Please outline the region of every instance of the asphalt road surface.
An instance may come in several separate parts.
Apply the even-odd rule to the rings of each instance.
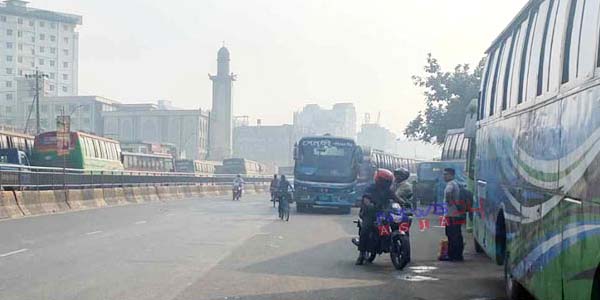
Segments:
[[[12,220],[0,221],[0,299],[136,299],[354,299],[455,299],[478,300],[503,299],[502,269],[483,256],[472,253],[472,238],[467,236],[466,261],[461,263],[439,262],[435,259],[443,229],[434,227],[422,233],[414,225],[411,234],[413,262],[403,271],[395,271],[388,256],[380,256],[372,265],[354,266],[357,250],[349,241],[357,232],[353,221],[357,212],[352,215],[340,215],[328,210],[319,210],[306,214],[292,212],[290,223],[276,220],[276,212],[264,195],[244,197],[241,202],[232,202],[227,196],[116,207]]]

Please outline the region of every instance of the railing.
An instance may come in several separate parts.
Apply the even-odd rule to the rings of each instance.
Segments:
[[[48,190],[53,189],[59,189],[116,187],[162,185],[186,185],[205,184],[224,185],[231,184],[236,175],[226,175],[160,172],[117,170],[88,170],[61,168],[35,167],[7,164],[0,164],[0,189]],[[265,183],[270,182],[271,176],[248,175],[242,177],[246,183]]]

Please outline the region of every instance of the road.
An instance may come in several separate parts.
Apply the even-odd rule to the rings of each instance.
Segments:
[[[435,258],[443,229],[434,227],[422,233],[414,226],[411,233],[413,261],[405,271],[395,271],[387,256],[380,256],[373,265],[354,266],[356,250],[349,240],[357,232],[352,221],[356,215],[339,215],[326,210],[305,214],[292,213],[290,223],[275,219],[276,212],[263,197],[249,195],[240,202],[231,202],[226,196],[116,207],[4,221],[0,221],[0,299],[178,299],[356,299],[503,299],[502,269],[483,256],[472,253],[472,243],[467,246],[466,261],[462,263],[438,262]]]

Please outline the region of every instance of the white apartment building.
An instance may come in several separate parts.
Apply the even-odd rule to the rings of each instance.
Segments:
[[[27,7],[27,1],[13,0],[5,0],[0,6],[0,124],[21,128],[25,125],[20,123],[20,117],[24,112],[20,111],[20,102],[31,102],[32,91],[25,89],[19,90],[18,86],[27,86],[16,82],[23,81],[25,75],[34,73],[36,69],[48,75],[43,84],[44,96],[67,96],[78,95],[78,49],[79,37],[75,27],[82,24],[82,17],[75,15]]]
[[[309,136],[329,134],[335,136],[356,139],[356,111],[353,103],[335,103],[331,109],[324,109],[316,104],[310,104],[305,106],[302,111],[294,113],[294,131],[295,139],[298,140],[303,137]]]

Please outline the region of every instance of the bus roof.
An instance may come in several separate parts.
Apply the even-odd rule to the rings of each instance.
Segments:
[[[142,153],[126,152],[122,152],[122,155],[125,156],[147,157],[164,158],[172,158],[172,155],[168,154],[148,154]]]
[[[72,131],[69,133],[74,134],[81,136],[84,136],[96,139],[105,141],[119,144],[119,141],[108,138],[103,137],[87,133],[78,131]],[[49,131],[47,132],[41,133],[39,136],[56,135],[57,131]]]
[[[544,0],[529,0],[513,19],[510,22],[500,34],[493,42],[488,48],[485,52],[487,54],[493,50],[498,43],[504,39],[506,35],[507,35],[514,29],[514,25],[520,22],[527,17],[529,12],[531,8],[540,3]]]
[[[0,130],[0,135],[16,136],[21,137],[22,137],[30,139],[34,139],[34,136],[22,133],[10,131],[4,131]]]
[[[307,137],[303,137],[299,140],[312,139],[331,139],[349,141],[355,143],[354,139],[349,138],[345,137],[329,136],[305,136]]]

